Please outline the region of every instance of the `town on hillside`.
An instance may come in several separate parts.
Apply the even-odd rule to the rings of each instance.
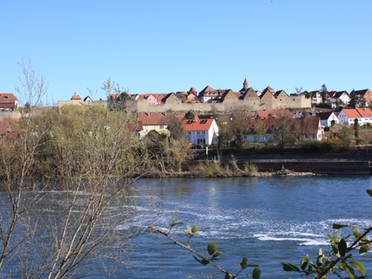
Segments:
[[[183,91],[168,93],[157,93],[129,94],[125,92],[118,92],[108,95],[106,100],[94,100],[89,96],[83,98],[75,92],[69,100],[57,101],[56,108],[60,108],[67,105],[95,105],[102,106],[110,110],[119,110],[127,113],[137,120],[134,131],[140,139],[152,132],[169,135],[173,119],[178,120],[184,133],[194,146],[208,146],[223,141],[228,145],[233,143],[242,146],[245,142],[256,143],[275,143],[282,146],[299,141],[319,141],[338,136],[340,127],[351,127],[358,126],[367,128],[372,126],[372,91],[368,89],[348,91],[329,91],[324,84],[319,90],[311,91],[305,91],[288,94],[283,90],[276,91],[269,86],[261,91],[250,88],[248,81],[244,79],[242,88],[237,92],[230,89],[217,89],[207,86],[199,92],[193,87],[188,91]],[[0,93],[0,136],[12,135],[12,131],[8,121],[16,121],[21,116],[17,97],[12,93]],[[366,134],[364,139],[361,134],[358,142],[368,145],[372,138]]]

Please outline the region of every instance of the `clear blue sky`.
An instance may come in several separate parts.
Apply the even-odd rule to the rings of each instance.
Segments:
[[[253,88],[261,90],[270,85],[276,90],[283,89],[288,93],[294,93],[297,86],[307,90],[315,90],[326,84],[329,90],[346,90],[372,88],[372,0],[185,0],[120,0],[82,1],[0,0],[0,92],[13,92],[20,72],[17,62],[30,59],[35,70],[44,76],[49,85],[49,102],[53,103],[58,100],[69,99],[75,91],[85,98],[89,93],[87,88],[99,92],[94,98],[105,98],[101,88],[102,83],[109,77],[131,93],[186,91],[195,86],[200,92],[207,84],[215,88],[240,90],[245,76]]]

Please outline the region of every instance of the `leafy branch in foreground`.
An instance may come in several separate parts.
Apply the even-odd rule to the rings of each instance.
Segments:
[[[342,224],[333,224],[333,227],[336,231],[336,236],[328,234],[330,241],[330,250],[327,254],[320,248],[315,262],[310,261],[308,254],[302,259],[299,266],[286,262],[282,263],[283,270],[291,272],[296,272],[300,273],[304,276],[314,276],[315,279],[324,279],[331,274],[335,274],[339,278],[344,278],[341,274],[347,274],[348,278],[354,279],[355,278],[365,278],[366,274],[366,268],[359,260],[353,259],[353,252],[358,251],[360,255],[361,255],[371,250],[372,243],[372,239],[368,239],[367,235],[372,231],[372,227],[365,228],[362,233],[357,227],[353,227],[353,233],[349,234],[344,237],[341,236],[340,230],[349,226]],[[372,189],[368,189],[367,192],[372,197]],[[359,273],[357,275],[355,268]]]
[[[254,267],[252,274],[252,279],[259,279],[261,274],[260,268],[255,264],[248,264],[248,258],[246,257],[243,258],[240,264],[240,269],[236,274],[231,273],[227,270],[215,262],[223,254],[217,250],[217,244],[213,241],[208,244],[207,249],[204,253],[202,253],[194,249],[191,245],[191,238],[201,229],[200,226],[194,226],[186,225],[186,232],[190,239],[190,244],[186,244],[176,239],[172,234],[172,229],[176,226],[182,224],[182,222],[177,222],[170,224],[169,230],[163,230],[156,227],[152,224],[147,227],[152,231],[165,236],[169,239],[175,244],[178,245],[184,249],[189,251],[193,254],[193,258],[198,262],[204,266],[209,264],[218,270],[225,275],[225,279],[231,279],[238,278],[238,275],[245,269],[249,267]]]

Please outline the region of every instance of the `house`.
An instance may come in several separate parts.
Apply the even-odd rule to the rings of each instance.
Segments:
[[[245,92],[242,99],[247,102],[249,102],[253,104],[254,105],[259,105],[260,103],[260,98],[256,91],[251,87],[245,91]]]
[[[211,145],[212,143],[216,143],[218,135],[219,129],[216,122],[215,118],[200,118],[196,115],[194,119],[184,119],[182,122],[182,128],[185,132],[188,138],[193,145]]]
[[[18,107],[18,100],[13,93],[0,93],[0,111],[13,111],[17,109]]]
[[[321,113],[316,113],[316,117],[320,118],[321,124],[323,128],[330,128],[338,124],[339,124],[339,120],[337,116],[334,112],[319,112]]]
[[[123,92],[119,94],[110,94],[108,97],[107,104],[107,108],[110,110],[121,110],[125,111],[129,113],[135,113],[136,111],[136,107],[135,103],[137,97],[138,99],[138,95],[131,95],[126,92]],[[92,101],[89,101],[85,99],[84,100],[85,103],[92,103]]]
[[[369,106],[371,103],[372,105],[372,91],[369,89],[364,89],[362,90],[354,90],[350,93],[351,99],[351,105],[356,108],[358,107],[362,107]]]
[[[338,116],[338,117],[340,124],[346,125],[351,126],[349,125],[354,125],[355,121],[355,119],[358,119],[358,124],[361,126],[372,123],[372,110],[369,108],[356,108],[354,109],[342,109]]]
[[[322,103],[322,95],[320,91],[318,90],[314,91],[310,91],[309,94],[311,98],[311,105],[313,106],[318,105]]]
[[[283,134],[284,138],[289,135],[295,140],[311,140],[318,141],[323,140],[324,130],[318,117],[311,117],[299,119],[297,118],[293,118],[289,119],[284,116],[284,117],[275,118],[257,119],[252,127],[248,129],[244,135],[244,139],[249,142],[264,143],[269,143],[275,141],[279,134]],[[285,134],[289,134],[285,136]]]
[[[57,102],[57,106],[60,107],[64,106],[65,105],[93,105],[97,104],[104,105],[107,103],[102,101],[102,100],[98,102],[93,101],[90,96],[88,96],[83,99],[82,99],[80,95],[75,92],[70,99],[71,100],[58,100]],[[112,94],[115,95],[120,95],[118,94]]]
[[[303,118],[296,121],[300,121],[300,125],[299,126],[301,131],[300,132],[300,136],[301,140],[303,140],[310,141],[308,140],[317,141],[321,141],[323,138],[324,134],[324,130],[322,126],[321,121],[319,117],[310,117],[306,118]]]
[[[274,96],[276,100],[277,106],[277,108],[287,108],[291,106],[291,98],[293,98],[293,94],[292,96],[289,96],[284,90],[280,90],[276,92],[275,92]],[[296,96],[298,96],[297,94]]]
[[[345,91],[331,91],[330,93],[329,91],[329,96],[326,101],[326,104],[330,106],[331,108],[335,108],[339,106],[341,106],[345,107],[349,105],[351,99],[349,94]]]
[[[274,97],[275,91],[269,86],[263,90],[263,91],[260,97],[261,101],[261,102],[264,106],[264,107],[269,109],[272,108],[276,108],[276,98]]]
[[[168,126],[165,120],[166,113],[156,112],[147,113],[143,112],[138,112],[137,116],[137,120],[138,124],[137,127],[141,127],[142,128],[138,133],[139,137],[142,138],[147,135],[150,131],[155,131],[159,133],[160,134],[164,134],[169,135],[169,131],[167,128]]]
[[[201,102],[204,103],[219,103],[223,101],[226,95],[233,91],[230,89],[218,89],[216,90],[214,89],[210,86],[206,86],[199,94],[198,96]],[[229,99],[233,96],[231,95],[227,98]]]

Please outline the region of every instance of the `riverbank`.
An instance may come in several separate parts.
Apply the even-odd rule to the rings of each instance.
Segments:
[[[209,152],[208,157],[205,153],[198,151],[196,158],[197,162],[219,157],[221,164],[228,164],[231,160],[235,160],[238,166],[242,167],[246,164],[250,164],[255,166],[257,172],[272,172],[276,173],[283,168],[291,170],[295,173],[313,173],[319,175],[368,175],[372,174],[372,152],[361,148],[355,148],[338,152],[332,151],[309,150],[298,148],[290,148],[282,150],[278,149],[267,150],[227,150],[220,152],[219,156],[213,151]]]

